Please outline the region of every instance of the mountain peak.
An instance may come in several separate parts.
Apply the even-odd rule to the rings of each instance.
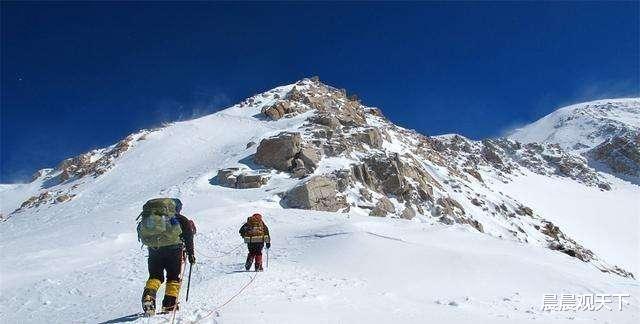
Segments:
[[[605,99],[576,104],[561,108],[525,127],[516,130],[508,137],[524,143],[536,142],[557,144],[566,150],[581,154],[590,159],[593,165],[604,171],[613,173],[638,184],[640,177],[640,98],[619,98],[617,99]]]
[[[33,271],[24,273],[34,260],[42,260],[41,247],[52,242],[64,242],[64,247],[86,257],[93,277],[104,274],[104,255],[92,253],[97,250],[114,251],[116,267],[133,264],[140,250],[135,233],[135,217],[146,200],[158,197],[174,197],[183,200],[185,212],[199,224],[198,250],[234,249],[237,228],[249,213],[261,212],[272,230],[277,263],[301,255],[286,266],[294,276],[310,264],[304,256],[316,242],[328,243],[330,263],[364,266],[358,277],[377,266],[365,263],[368,252],[395,249],[385,259],[404,249],[412,249],[396,262],[405,275],[407,260],[421,254],[447,265],[441,276],[416,272],[438,281],[462,264],[488,263],[487,271],[471,281],[482,281],[494,274],[500,283],[504,278],[494,265],[511,259],[514,265],[508,272],[523,275],[522,282],[549,282],[549,274],[529,280],[538,273],[530,268],[557,264],[568,268],[553,281],[562,282],[572,277],[598,277],[620,281],[634,274],[605,260],[611,260],[633,271],[636,252],[625,236],[607,239],[611,248],[592,238],[601,232],[586,234],[563,222],[575,214],[581,229],[586,219],[583,205],[602,198],[592,209],[599,210],[615,205],[624,221],[631,199],[638,191],[626,190],[618,179],[606,177],[589,166],[586,159],[552,143],[522,143],[509,139],[471,140],[457,134],[431,137],[398,126],[382,116],[378,109],[367,107],[355,96],[314,79],[304,79],[253,96],[225,110],[196,119],[168,124],[161,128],[140,131],[111,146],[62,161],[57,167],[37,173],[34,180],[28,184],[0,186],[0,234],[7,246],[21,246],[7,251],[8,278],[26,278],[17,286],[55,292],[56,301],[70,297],[68,293]],[[39,263],[53,265],[54,277],[68,276],[72,283],[79,274],[63,267],[73,261],[57,249],[46,252],[55,256]],[[116,295],[97,286],[91,292],[115,305]],[[568,191],[577,197],[549,197],[548,186]],[[530,199],[537,194],[553,201],[554,209]],[[612,228],[628,228],[629,224],[607,220]],[[603,154],[616,149],[616,141],[601,149]],[[56,309],[39,313],[40,323]],[[24,303],[18,299],[7,304],[17,309]],[[113,281],[121,282],[125,274],[115,273]],[[356,249],[355,258],[343,254]],[[460,237],[468,237],[468,243],[461,245]],[[460,255],[471,254],[460,264]]]
[[[638,131],[640,127],[640,98],[618,98],[616,99],[605,99],[576,104],[560,108],[546,116],[526,126],[513,131],[508,137],[524,143],[537,142],[545,142],[556,143],[565,149],[575,151],[582,151],[590,149],[615,136],[628,131]]]

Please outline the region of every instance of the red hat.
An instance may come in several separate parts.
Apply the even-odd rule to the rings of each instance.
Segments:
[[[251,216],[254,218],[260,220],[262,220],[262,215],[258,213],[255,213]]]

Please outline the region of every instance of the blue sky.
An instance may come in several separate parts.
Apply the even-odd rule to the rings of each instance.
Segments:
[[[366,105],[379,106],[392,121],[427,134],[459,133],[475,139],[501,135],[505,130],[535,120],[562,105],[607,97],[636,96],[640,95],[639,2],[595,3],[415,3],[279,4],[149,3],[125,3],[55,4],[2,2],[0,172],[2,182],[25,180],[38,168],[55,166],[61,159],[112,143],[134,131],[178,119],[185,119],[219,110],[257,92],[317,74],[323,81],[358,94]]]

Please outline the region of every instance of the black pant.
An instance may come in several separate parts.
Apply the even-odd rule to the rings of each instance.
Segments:
[[[261,254],[264,247],[264,242],[252,242],[247,244],[248,245],[248,249],[250,253]]]
[[[164,273],[166,270],[166,276],[168,281],[180,281],[183,253],[183,247],[180,245],[175,245],[158,248],[149,248],[148,267],[150,279],[157,279],[164,283]]]

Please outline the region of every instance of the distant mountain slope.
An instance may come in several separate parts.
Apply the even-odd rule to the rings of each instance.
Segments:
[[[640,98],[624,98],[620,99],[607,99],[577,104],[559,109],[535,122],[514,131],[507,137],[525,143],[535,142],[542,143],[554,143],[560,145],[563,149],[582,154],[591,160],[593,166],[601,170],[615,174],[638,184],[638,177],[640,177]]]
[[[561,108],[542,118],[511,133],[508,137],[523,143],[537,142],[542,143],[556,143],[566,150],[581,152],[593,148],[614,137],[632,131],[638,132],[640,128],[640,98],[623,98],[621,99],[606,99],[576,104]]]

